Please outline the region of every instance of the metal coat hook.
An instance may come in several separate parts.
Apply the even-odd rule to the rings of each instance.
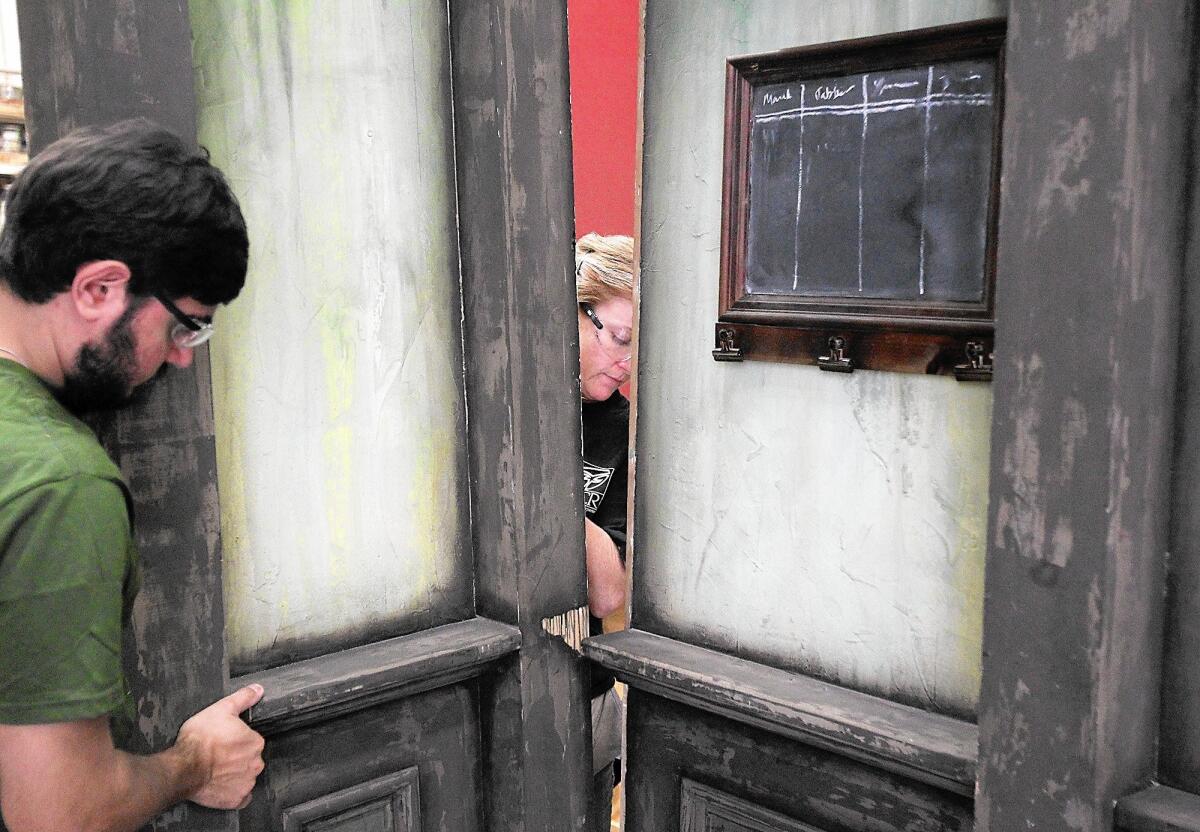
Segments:
[[[828,339],[829,354],[818,356],[817,364],[820,369],[834,372],[851,373],[854,369],[852,360],[846,353],[848,348],[846,339],[842,336],[833,336]]]
[[[744,360],[744,352],[742,348],[736,345],[735,340],[737,334],[735,330],[719,326],[716,332],[717,348],[712,351],[713,359],[719,361],[734,361],[739,362]]]
[[[966,343],[965,351],[967,363],[954,366],[954,377],[960,381],[981,381],[990,382],[993,377],[993,354],[986,349],[984,343],[979,341],[970,341]]]

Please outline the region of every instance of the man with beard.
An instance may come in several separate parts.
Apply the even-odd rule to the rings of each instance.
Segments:
[[[212,331],[213,310],[236,297],[244,282],[249,244],[240,208],[220,172],[172,133],[141,119],[77,132],[48,147],[17,177],[6,198],[6,223],[0,235],[0,811],[10,830],[134,830],[175,802],[186,799],[217,809],[245,806],[262,762],[263,741],[238,716],[262,696],[262,688],[250,685],[202,710],[184,723],[172,748],[149,757],[127,754],[113,747],[108,716],[129,705],[120,662],[121,633],[140,582],[127,491],[117,468],[75,413],[121,405],[168,364],[184,368]]]

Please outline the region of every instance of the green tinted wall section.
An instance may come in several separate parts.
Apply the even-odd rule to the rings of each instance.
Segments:
[[[238,0],[192,0],[191,4],[201,141],[227,174],[244,208],[251,235],[251,265],[246,291],[229,309],[219,311],[212,352],[228,639],[235,673],[469,615],[471,593],[464,465],[462,367],[446,4],[434,2],[242,2]]]

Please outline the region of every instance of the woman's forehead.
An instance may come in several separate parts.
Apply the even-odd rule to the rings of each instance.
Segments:
[[[607,325],[618,327],[632,328],[633,307],[631,298],[617,297],[612,297],[596,303],[592,307],[599,318]]]

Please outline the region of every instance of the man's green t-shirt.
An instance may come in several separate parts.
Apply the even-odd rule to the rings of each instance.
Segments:
[[[63,409],[37,377],[21,366],[0,356],[0,724],[39,724],[91,718],[110,713],[125,703],[125,686],[121,666],[121,634],[139,584],[138,559],[132,536],[128,492],[116,467],[87,426]]]

